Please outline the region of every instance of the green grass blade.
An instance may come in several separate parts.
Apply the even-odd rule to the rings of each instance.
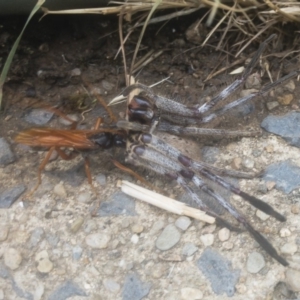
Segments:
[[[46,0],[38,0],[37,4],[35,5],[28,18],[20,34],[16,40],[9,54],[5,63],[2,71],[0,77],[0,109],[1,109],[3,93],[3,86],[5,82],[7,75],[8,72],[10,68],[10,66],[16,51],[22,36],[29,22],[33,16],[40,8],[45,1]]]

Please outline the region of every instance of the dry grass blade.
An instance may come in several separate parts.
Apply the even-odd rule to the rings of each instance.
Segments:
[[[45,1],[46,0],[38,0],[37,4],[35,5],[28,18],[20,34],[16,40],[11,50],[5,63],[2,71],[0,77],[0,110],[2,105],[3,90],[3,86],[4,84],[14,56],[19,44],[19,43],[26,28],[31,19],[34,15],[40,8]]]
[[[146,189],[127,181],[123,181],[118,184],[121,189],[124,193],[129,195],[135,198],[153,205],[168,211],[179,215],[183,215],[191,217],[195,219],[200,220],[207,223],[212,224],[215,222],[215,218],[208,215],[204,212],[200,210],[192,208],[183,203]]]

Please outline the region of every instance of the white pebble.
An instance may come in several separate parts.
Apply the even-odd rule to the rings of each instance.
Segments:
[[[57,196],[63,197],[66,197],[67,195],[66,191],[62,183],[57,184],[54,188],[53,191]]]
[[[86,191],[83,191],[79,193],[77,197],[77,201],[82,203],[86,203],[88,204],[92,202],[92,198],[90,193]]]
[[[22,261],[22,257],[19,251],[13,248],[8,248],[4,253],[4,262],[6,266],[12,270],[13,270],[17,269],[20,265]]]
[[[229,250],[233,248],[233,246],[234,246],[232,242],[226,241],[223,243],[222,244],[223,248],[227,250]]]
[[[107,248],[109,242],[111,238],[111,236],[107,234],[103,233],[95,233],[87,236],[86,236],[85,240],[86,244],[92,248],[97,249],[102,249]]]
[[[53,263],[48,259],[50,258],[45,258],[40,261],[39,262],[37,268],[40,273],[47,273],[51,272],[51,271],[53,268]]]
[[[143,232],[144,229],[143,225],[139,224],[133,224],[131,228],[132,232],[135,233],[139,234],[139,233]]]
[[[219,230],[218,234],[219,240],[223,242],[224,241],[228,240],[230,237],[230,230],[227,228],[221,228],[223,229]]]
[[[132,234],[131,241],[133,244],[137,244],[139,240],[139,236],[136,234],[134,234],[133,236]]]
[[[208,247],[206,246],[211,246],[214,242],[214,235],[212,234],[204,234],[206,235],[201,235],[200,238],[201,242],[205,245],[204,246]]]
[[[267,221],[265,220],[269,219],[270,216],[263,212],[259,210],[256,211],[256,216],[262,220],[263,221]]]
[[[181,289],[181,298],[184,300],[194,300],[203,299],[203,292],[201,290],[193,288],[187,287]]]
[[[287,228],[282,228],[280,231],[280,236],[283,237],[289,237],[291,234],[290,230]]]

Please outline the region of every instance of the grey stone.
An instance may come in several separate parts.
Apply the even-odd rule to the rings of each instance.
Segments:
[[[73,260],[79,260],[81,258],[83,251],[83,249],[78,245],[76,245],[72,250],[72,254]]]
[[[48,110],[42,109],[31,109],[25,113],[24,118],[25,121],[31,124],[39,125],[44,125],[48,123],[51,119],[53,117],[54,113]]]
[[[283,116],[269,116],[265,118],[261,124],[261,127],[270,132],[280,136],[286,140],[287,142],[293,146],[300,147],[300,113],[298,112],[291,112]]]
[[[189,217],[184,216],[180,216],[175,222],[176,227],[184,231],[188,229],[188,228],[192,222]]]
[[[11,151],[10,146],[7,141],[3,138],[0,138],[0,166],[5,166],[15,161],[15,156],[13,152]]]
[[[113,292],[113,293],[117,293],[120,289],[120,285],[115,281],[112,279],[104,279],[103,282],[103,284],[107,290]]]
[[[53,248],[57,246],[58,242],[60,241],[60,237],[54,234],[50,233],[46,233],[46,239],[50,245],[50,246],[54,247]]]
[[[287,194],[294,190],[295,189],[300,187],[300,168],[289,161],[284,161],[282,162],[276,163],[269,166],[266,169],[263,176],[263,179],[267,181],[272,181],[276,182],[276,188],[282,191]]]
[[[195,244],[191,243],[187,243],[183,246],[182,251],[182,255],[186,256],[190,256],[194,254],[198,249],[198,248]]]
[[[197,262],[197,265],[204,275],[210,282],[213,290],[216,294],[220,295],[225,292],[229,298],[235,294],[235,286],[239,280],[240,274],[240,270],[232,270],[231,263],[220,255],[219,253],[209,248],[204,250],[201,256]]]
[[[168,224],[163,231],[159,236],[157,239],[155,244],[158,249],[164,251],[168,250],[175,246],[179,241],[181,237],[181,234],[173,224]]]
[[[80,288],[77,284],[69,280],[63,283],[55,289],[55,291],[51,293],[51,294],[48,298],[48,300],[64,300],[69,298],[73,296],[81,296],[86,297],[88,296],[85,291]]]
[[[42,240],[44,236],[44,232],[45,233],[43,228],[42,227],[38,227],[36,228],[31,232],[31,236],[29,240],[29,246],[32,247],[36,247],[41,240]]]
[[[215,147],[204,146],[201,150],[201,154],[202,160],[208,163],[212,164],[216,162],[220,153],[220,152],[219,148]]]
[[[0,208],[9,208],[19,197],[26,189],[25,185],[22,184],[5,190],[0,194]]]
[[[139,300],[146,296],[150,292],[151,284],[149,283],[143,283],[135,273],[126,276],[123,288],[122,295],[122,300]]]
[[[264,258],[260,253],[256,252],[253,252],[249,254],[247,261],[247,270],[249,273],[253,273],[253,274],[257,273],[265,266],[265,262]]]
[[[130,216],[136,215],[135,208],[135,202],[133,198],[121,192],[118,192],[113,194],[107,202],[102,202],[98,211],[97,215],[101,217],[119,215],[132,215]]]

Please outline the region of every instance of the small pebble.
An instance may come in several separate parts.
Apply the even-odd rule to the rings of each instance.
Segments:
[[[70,75],[71,77],[76,76],[80,76],[81,74],[81,70],[79,68],[75,68],[70,71]]]
[[[53,263],[48,259],[50,258],[44,258],[43,260],[39,261],[37,268],[40,273],[47,273],[51,272],[53,268]]]
[[[121,224],[122,228],[126,228],[130,225],[130,221],[127,217],[125,220],[124,218],[121,222]]]
[[[256,210],[256,216],[262,220],[263,221],[267,221],[265,220],[269,219],[270,216],[263,212],[259,210]]]
[[[78,286],[77,283],[72,282],[71,280],[67,280],[58,286],[53,289],[54,290],[49,296],[46,300],[60,300],[71,299],[87,297],[88,296],[85,291]],[[75,297],[77,296],[83,296],[81,297]]]
[[[282,105],[288,106],[286,105],[288,105],[292,102],[294,98],[293,94],[285,94],[287,95],[279,96],[277,97],[277,101]]]
[[[223,242],[228,240],[230,237],[230,230],[227,228],[221,228],[223,229],[219,230],[218,234],[219,240]]]
[[[227,250],[231,250],[233,247],[234,246],[232,242],[226,241],[222,243],[222,247]]]
[[[193,288],[187,287],[181,289],[181,299],[186,300],[194,300],[203,299],[203,292],[201,290]]]
[[[289,287],[294,291],[296,292],[300,292],[300,279],[299,281],[300,275],[300,271],[299,271],[292,269],[288,269],[286,272],[286,282]]]
[[[44,237],[45,233],[43,228],[41,227],[36,227],[31,233],[30,239],[29,242],[30,247],[35,247],[41,242]]]
[[[83,224],[84,223],[84,219],[83,217],[79,217],[71,224],[70,229],[70,231],[73,233],[77,233]]]
[[[133,244],[137,244],[139,240],[139,236],[136,234],[134,234],[133,236],[132,234],[131,241]]]
[[[287,228],[284,228],[280,229],[280,237],[287,237],[291,236],[291,233],[289,229]]]
[[[54,193],[58,196],[65,198],[67,195],[66,191],[63,184],[61,183],[60,183],[56,185],[55,186],[53,190]]]
[[[76,245],[72,250],[72,254],[73,260],[79,260],[83,252],[83,249],[78,245]]]
[[[266,187],[268,191],[270,191],[276,186],[276,182],[274,181],[266,181]]]
[[[295,84],[293,80],[291,80],[285,84],[284,87],[286,89],[290,92],[293,92],[295,89]]]
[[[38,264],[37,268],[40,273],[50,273],[53,268],[53,263],[49,260],[49,256],[47,251],[45,250],[42,251],[36,254],[35,259],[36,262],[38,262]]]
[[[4,167],[5,166],[15,161],[16,158],[13,152],[11,151],[9,143],[4,138],[0,138],[0,166]]]
[[[165,251],[170,249],[176,245],[179,241],[181,237],[181,234],[173,224],[168,224],[163,231],[159,236],[156,241],[156,247],[160,250]]]
[[[257,252],[253,252],[249,254],[247,261],[246,267],[248,272],[253,274],[257,273],[265,266],[265,262],[264,257],[259,253]]]
[[[239,283],[235,286],[237,291],[239,294],[245,294],[247,292],[247,288],[245,284]]]
[[[156,221],[153,225],[151,229],[151,234],[155,234],[163,228],[165,224],[164,221],[160,220],[158,221]]]
[[[34,109],[27,111],[24,116],[25,121],[31,124],[34,124],[39,126],[44,125],[50,121],[54,114],[55,113],[45,109]]]
[[[256,73],[251,74],[247,79],[245,83],[246,90],[247,89],[253,89],[260,90],[261,86],[261,78],[260,74],[256,72]]]
[[[186,256],[189,257],[187,256],[192,256],[198,249],[198,248],[195,244],[191,243],[187,243],[183,246],[182,251],[182,255]]]
[[[119,284],[115,281],[112,279],[104,279],[103,282],[104,287],[109,291],[113,293],[115,293],[119,292],[120,288],[121,288]]]
[[[202,235],[204,234],[213,233],[216,229],[216,224],[212,224],[212,225],[205,226],[202,230]]]
[[[5,190],[0,193],[0,208],[9,208],[19,197],[26,189],[25,185],[21,184],[14,187],[5,189]]]
[[[135,224],[133,225],[132,225],[131,229],[133,233],[141,234],[139,233],[143,232],[144,229],[143,225],[139,224]]]
[[[102,249],[107,248],[109,242],[111,238],[111,236],[107,234],[103,233],[95,233],[87,236],[86,236],[85,240],[86,244],[92,248],[97,249]]]
[[[300,210],[300,206],[298,204],[295,204],[291,205],[291,212],[294,214],[299,214]]]
[[[122,294],[122,300],[134,300],[134,299],[138,300],[142,299],[146,296],[147,296],[149,292],[151,287],[151,283],[146,283],[141,281],[137,274],[133,273],[126,276],[123,287]]]
[[[12,270],[16,270],[20,265],[22,261],[22,257],[20,252],[17,250],[13,248],[9,248],[5,250],[4,255],[4,262],[6,266]]]
[[[214,235],[212,234],[204,234],[206,235],[201,235],[200,238],[201,241],[205,247],[210,246],[214,243]]]
[[[241,168],[242,160],[240,157],[236,157],[232,160],[231,164],[232,168],[236,170],[239,170]]]
[[[282,254],[288,254],[292,255],[296,253],[297,251],[297,246],[296,244],[291,242],[292,243],[287,243],[283,245],[280,249]]]
[[[279,106],[279,103],[276,101],[269,101],[271,102],[267,102],[266,105],[268,110],[270,111],[274,109]]]
[[[192,222],[189,217],[184,216],[182,216],[178,218],[175,222],[176,227],[184,231],[186,231],[191,224]]]
[[[97,176],[96,174],[95,181],[101,185],[101,186],[105,186],[107,181],[106,178],[107,177],[103,174],[98,174]]]
[[[265,149],[267,153],[273,153],[274,151],[274,146],[272,145],[268,145],[263,149]]]
[[[253,160],[249,158],[245,158],[244,160],[243,158],[242,164],[245,168],[249,169],[253,169],[255,164],[254,160]]]
[[[77,196],[77,201],[81,203],[85,203],[89,204],[93,201],[90,193],[86,191],[84,191],[80,192]]]

